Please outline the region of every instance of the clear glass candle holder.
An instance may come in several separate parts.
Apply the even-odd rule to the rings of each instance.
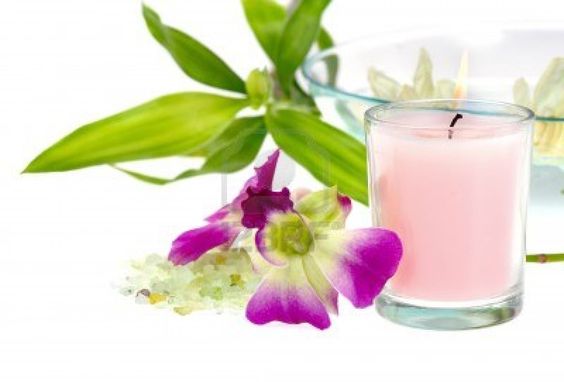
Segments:
[[[379,105],[368,110],[365,115],[366,138],[370,176],[369,192],[374,224],[395,231],[403,241],[404,253],[397,272],[389,282],[377,301],[377,310],[383,316],[395,322],[410,326],[431,329],[456,330],[488,326],[507,321],[518,315],[522,307],[523,269],[525,258],[525,229],[530,167],[533,112],[521,106],[496,102],[452,99],[402,102]]]

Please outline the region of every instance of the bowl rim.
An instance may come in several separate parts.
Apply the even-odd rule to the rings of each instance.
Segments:
[[[322,90],[326,93],[343,99],[347,99],[372,103],[377,105],[382,104],[388,104],[396,101],[361,94],[348,91],[334,85],[318,81],[311,73],[313,66],[317,64],[326,57],[358,44],[374,39],[380,38],[381,40],[382,35],[369,34],[339,43],[329,48],[321,50],[309,56],[300,67],[300,74],[308,84],[308,87],[312,85]],[[541,23],[532,21],[528,22],[518,22],[513,21],[499,23],[495,22],[480,24],[483,28],[484,25],[501,31],[506,30],[534,30],[538,31],[543,30],[548,31],[552,30],[561,31],[564,35],[564,28],[561,24],[554,22],[545,22]],[[445,36],[450,29],[445,26],[437,27],[421,27],[393,30],[386,32],[389,36],[385,42],[376,44],[375,46],[381,46],[403,40],[408,37],[416,35],[425,37],[443,33]],[[546,117],[535,115],[535,119],[540,121],[557,122],[564,122],[564,116],[560,117]],[[494,102],[502,102],[497,100],[491,100]]]

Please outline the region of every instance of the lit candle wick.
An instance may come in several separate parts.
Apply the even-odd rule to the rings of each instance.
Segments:
[[[450,127],[453,128],[458,120],[463,118],[463,115],[457,113],[453,119],[450,124]],[[449,129],[448,132],[448,139],[452,139],[453,133],[454,133],[453,129]]]

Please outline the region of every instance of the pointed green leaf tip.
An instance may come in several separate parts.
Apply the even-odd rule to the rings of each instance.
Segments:
[[[326,0],[315,0],[301,1],[293,12],[287,12],[283,6],[274,0],[241,0],[247,21],[260,45],[278,70],[286,94],[291,95],[296,89],[292,87],[293,74],[302,62],[315,40],[320,49],[326,49],[334,45],[332,39],[326,30],[320,28],[321,14],[330,1]],[[327,61],[330,80],[334,81],[338,64],[336,58],[329,57]],[[281,52],[281,51],[291,49],[287,52]]]
[[[248,99],[233,98],[198,92],[187,92],[164,96],[123,112],[81,127],[43,152],[28,165],[24,172],[51,172],[72,170],[91,166],[185,154],[201,147],[218,135],[227,127],[238,111],[248,105]]]
[[[242,0],[242,3],[246,18],[253,32],[259,43],[272,62],[275,63],[279,40],[286,20],[286,11],[283,6],[273,0]]]
[[[177,29],[168,26],[162,23],[158,14],[150,8],[143,4],[143,15],[150,32],[153,36],[170,54],[183,71],[187,75],[197,81],[218,88],[245,94],[245,83],[225,62],[212,51],[200,42],[183,32]]]
[[[331,0],[301,0],[297,7],[292,13],[285,24],[278,46],[276,62],[278,76],[282,87],[288,91],[292,83],[295,72],[303,61],[319,34],[322,15],[325,9],[329,4]]]

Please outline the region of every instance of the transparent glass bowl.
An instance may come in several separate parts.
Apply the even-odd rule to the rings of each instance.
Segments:
[[[318,53],[310,57],[302,67],[301,80],[309,90],[323,114],[324,119],[364,142],[363,114],[369,107],[391,101],[374,97],[368,82],[368,71],[371,66],[402,83],[412,84],[421,48],[426,48],[432,62],[434,80],[443,79],[457,80],[462,55],[467,51],[469,60],[466,98],[513,102],[513,86],[518,78],[525,78],[532,90],[553,58],[564,57],[564,30],[562,26],[547,24],[520,24],[460,26],[455,29],[420,29],[362,38]],[[531,205],[528,222],[528,252],[561,252],[564,247],[564,236],[561,229],[564,216],[564,156],[545,156],[537,147],[534,151],[531,178]],[[564,140],[564,115],[546,117],[541,115],[536,117],[535,130],[541,127]]]
[[[558,26],[546,25],[513,25],[492,26],[482,25],[454,30],[434,29],[415,30],[363,38],[322,51],[309,58],[302,68],[302,76],[326,119],[359,139],[364,140],[363,114],[368,107],[392,101],[374,97],[368,82],[368,72],[371,66],[403,84],[412,84],[420,49],[427,49],[432,62],[434,80],[445,79],[456,81],[464,52],[468,52],[469,61],[466,98],[514,102],[513,87],[517,79],[524,78],[533,90],[539,79],[553,58],[564,57],[564,29]],[[564,139],[564,107],[561,116],[537,116],[537,122]],[[536,150],[535,162],[559,165],[564,169],[564,155],[546,155]],[[333,73],[327,69],[333,66],[338,62],[337,71]]]

